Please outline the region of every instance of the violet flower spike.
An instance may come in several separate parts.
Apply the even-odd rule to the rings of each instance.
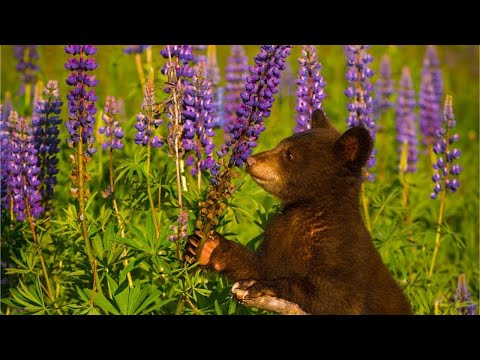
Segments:
[[[143,54],[144,52],[150,45],[128,45],[123,48],[123,52],[126,54]]]
[[[249,74],[248,58],[245,54],[245,51],[242,45],[232,45],[230,55],[227,60],[227,65],[225,71],[226,86],[225,87],[225,117],[224,132],[228,141],[229,135],[228,127],[234,123],[237,119],[236,110],[241,106],[242,102],[240,95],[244,88],[244,85]]]
[[[390,58],[386,54],[382,56],[380,63],[379,73],[380,78],[376,81],[375,88],[376,92],[375,103],[375,110],[377,117],[383,112],[394,106],[390,98],[394,92],[394,81],[391,77],[391,65]]]
[[[437,132],[436,140],[433,149],[434,153],[437,154],[437,162],[432,165],[436,173],[432,177],[432,181],[435,183],[433,191],[430,196],[432,199],[436,199],[443,189],[443,185],[451,192],[456,192],[460,186],[460,182],[457,178],[463,168],[455,162],[461,157],[461,151],[457,148],[453,148],[453,144],[459,140],[459,134],[453,134],[453,129],[456,125],[452,104],[452,97],[447,94],[444,107],[444,114],[442,122],[442,127]]]
[[[150,142],[151,148],[158,148],[163,146],[164,142],[161,136],[152,136],[153,129],[157,128],[164,122],[158,118],[154,118],[155,93],[154,92],[154,76],[153,70],[151,70],[144,90],[144,96],[142,104],[142,112],[140,112],[136,115],[137,121],[134,126],[137,131],[134,138],[134,142],[138,145],[145,146]],[[123,134],[124,131],[118,130]],[[120,133],[116,134],[120,136]],[[118,112],[118,105],[117,110]]]
[[[57,81],[51,80],[47,84],[43,91],[47,98],[45,99],[39,96],[34,103],[34,111],[32,116],[32,120],[34,140],[34,146],[38,153],[38,165],[40,169],[40,175],[41,184],[40,189],[45,209],[50,211],[54,195],[54,188],[57,182],[56,176],[59,171],[57,167],[59,161],[57,155],[60,150],[58,146],[60,143],[58,126],[61,122],[59,115],[61,111],[62,102],[59,94]]]
[[[103,150],[111,149],[112,151],[116,149],[121,150],[123,147],[122,140],[124,136],[124,132],[119,124],[118,120],[116,120],[116,116],[119,112],[118,107],[115,97],[111,96],[107,96],[106,102],[102,116],[102,120],[106,123],[104,127],[99,128],[99,133],[105,135],[107,139],[103,142],[102,147]]]
[[[322,102],[326,95],[324,89],[326,83],[320,73],[322,66],[317,59],[316,49],[314,45],[303,45],[301,55],[298,59],[300,65],[298,71],[298,76],[296,81],[297,87],[296,95],[297,95],[296,117],[297,125],[294,130],[295,134],[313,128],[311,123],[313,111],[317,109],[322,109]]]
[[[35,63],[39,59],[39,55],[37,49],[38,45],[14,45],[14,55],[18,62],[16,66],[16,70],[21,73],[21,86],[18,95],[23,95],[25,92],[25,84],[31,84],[32,86],[37,82],[38,76],[39,66]]]
[[[369,80],[374,74],[373,70],[369,67],[369,63],[373,62],[373,57],[367,51],[370,45],[348,45],[343,49],[347,55],[347,72],[346,77],[349,84],[344,94],[352,101],[346,105],[350,113],[346,121],[349,128],[357,126],[362,126],[369,130],[373,140],[375,141],[376,125],[372,115],[374,108],[374,104],[372,96],[373,86]],[[375,166],[376,158],[376,149],[374,148],[365,168],[370,169]],[[367,170],[366,178],[369,182],[374,180],[374,174]]]
[[[432,146],[437,132],[441,127],[441,121],[442,117],[441,110],[443,91],[442,73],[439,67],[439,62],[435,47],[432,45],[428,45],[423,62],[421,81],[421,89],[419,98],[420,114],[420,126],[422,134],[422,141],[425,146]]]
[[[92,56],[97,52],[97,48],[92,45],[69,45],[65,47],[65,52],[76,57],[69,58],[64,67],[72,72],[66,80],[67,84],[74,87],[67,96],[69,111],[69,121],[65,122],[69,135],[66,143],[71,147],[76,147],[81,137],[86,146],[85,155],[88,159],[97,151],[93,146],[95,138],[93,133],[94,129],[96,109],[95,102],[98,98],[95,94],[93,87],[97,86],[98,81],[95,76],[87,73],[95,69],[98,65],[94,58],[88,58],[85,56]],[[92,89],[87,91],[88,88]]]
[[[464,303],[471,303],[471,295],[468,289],[466,278],[465,274],[460,274],[458,278],[456,291],[453,297],[453,302]],[[457,307],[457,313],[461,315],[474,315],[477,308],[477,305],[474,303],[466,305]]]
[[[418,161],[418,146],[416,120],[415,109],[416,105],[415,92],[413,88],[413,84],[410,71],[408,67],[404,67],[402,70],[402,75],[399,86],[396,109],[396,118],[397,140],[399,144],[399,157],[401,157],[404,144],[407,144],[407,158],[406,169],[400,169],[403,171],[412,173],[417,171],[416,165]]]
[[[11,172],[8,169],[8,165],[11,152],[11,138],[12,128],[9,117],[12,110],[11,103],[8,99],[4,104],[0,104],[0,149],[1,153],[0,156],[1,166],[0,164],[1,172],[1,182],[0,186],[1,190],[1,209],[9,211],[11,194],[7,184]]]
[[[191,150],[195,153],[195,157],[191,155],[186,159],[186,164],[192,167],[191,172],[192,175],[197,175],[199,170],[204,171],[209,169],[216,163],[213,159],[212,154],[214,148],[213,139],[215,132],[213,131],[214,123],[214,109],[212,84],[207,78],[205,62],[200,62],[197,67],[197,71],[192,80],[192,84],[185,89],[184,102],[186,105],[185,116],[183,146],[186,151]]]
[[[232,153],[229,163],[229,167],[237,166],[242,167],[247,158],[252,152],[252,148],[257,146],[256,142],[261,132],[265,130],[263,123],[264,119],[269,117],[271,113],[270,110],[274,101],[274,95],[278,92],[277,87],[280,82],[281,73],[285,68],[285,60],[291,50],[292,45],[260,45],[260,51],[255,58],[255,65],[250,67],[250,74],[245,85],[245,91],[241,93],[242,105],[236,110],[237,118],[235,122],[228,125],[228,129],[230,138],[216,154],[221,157],[227,154],[231,147]],[[218,163],[212,167],[211,172],[215,177],[218,172],[220,167]],[[214,184],[218,181],[213,177],[212,181]]]
[[[34,146],[34,142],[31,128],[29,127],[27,118],[18,116],[17,112],[11,111],[9,118],[9,122],[14,126],[12,131],[11,148],[8,164],[8,170],[12,176],[8,180],[7,184],[11,192],[13,200],[13,210],[18,221],[23,222],[28,215],[27,206],[30,210],[30,214],[34,220],[36,219],[43,213],[44,209],[41,205],[42,198],[38,188],[40,181],[39,177],[40,169],[37,165],[38,160],[37,155],[37,151]]]

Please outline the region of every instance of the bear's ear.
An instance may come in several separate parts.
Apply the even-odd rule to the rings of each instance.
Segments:
[[[358,126],[349,129],[334,143],[334,151],[337,156],[344,161],[347,166],[353,170],[358,170],[364,166],[369,158],[373,147],[373,142],[368,130],[363,127]]]
[[[320,109],[317,109],[313,111],[312,118],[312,128],[333,128],[324,111]]]

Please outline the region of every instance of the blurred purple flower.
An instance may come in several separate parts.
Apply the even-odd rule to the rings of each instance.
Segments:
[[[456,124],[453,112],[452,101],[452,97],[447,94],[444,107],[444,114],[442,124],[443,125],[437,132],[436,140],[433,147],[434,154],[437,154],[437,162],[432,165],[435,170],[435,173],[432,178],[433,182],[435,183],[434,190],[430,195],[432,199],[436,199],[439,193],[443,190],[443,186],[451,192],[455,192],[459,187],[460,183],[456,177],[459,175],[462,169],[460,165],[455,164],[455,160],[461,157],[461,151],[456,148],[452,148],[453,143],[459,140],[459,134],[452,134],[452,131]]]
[[[301,55],[298,59],[300,65],[298,70],[297,87],[296,96],[297,94],[296,118],[297,124],[293,132],[297,133],[311,129],[311,120],[313,111],[322,108],[322,101],[326,96],[324,89],[326,83],[320,73],[322,67],[318,60],[315,45],[303,45]]]
[[[123,48],[123,52],[126,54],[143,54],[144,52],[150,45],[128,45]]]
[[[124,133],[119,123],[116,119],[116,115],[118,114],[118,105],[114,96],[107,96],[106,102],[102,116],[103,121],[105,122],[105,126],[99,128],[99,133],[104,134],[107,138],[102,145],[102,149],[106,151],[109,147],[112,151],[115,149],[119,149],[119,150],[123,148],[122,139],[124,137]]]
[[[188,86],[184,95],[184,101],[186,108],[184,112],[185,116],[183,146],[186,151],[192,150],[195,155],[187,158],[186,164],[191,167],[191,174],[196,175],[199,170],[209,170],[215,163],[212,156],[214,146],[212,137],[216,134],[213,130],[214,122],[214,110],[212,86],[211,82],[207,79],[206,66],[205,62],[200,62],[197,67],[196,73],[193,77],[191,86]]]
[[[418,160],[418,148],[417,131],[415,110],[416,102],[410,70],[407,66],[402,69],[402,75],[399,86],[396,109],[396,118],[397,140],[399,144],[399,156],[401,157],[402,154],[403,144],[407,143],[407,158],[406,169],[400,169],[403,171],[412,173],[417,171],[416,165]]]
[[[242,167],[246,159],[252,152],[252,148],[257,146],[256,142],[261,132],[265,130],[263,123],[264,119],[269,117],[271,113],[270,110],[274,101],[274,95],[278,92],[277,87],[280,81],[281,72],[285,69],[285,60],[291,50],[291,45],[260,45],[260,51],[255,58],[255,66],[251,66],[249,70],[250,74],[245,85],[245,91],[240,94],[243,103],[236,111],[237,117],[236,121],[228,125],[228,129],[230,137],[217,153],[221,157],[225,156],[231,147],[232,153],[229,164],[230,167],[235,166]],[[217,162],[211,169],[212,176],[217,176],[220,166]],[[215,185],[218,179],[212,178],[211,180]]]
[[[208,45],[192,45],[192,51],[194,55],[194,62],[197,63],[203,62],[207,62],[207,58],[206,53]]]
[[[224,132],[228,138],[228,126],[236,121],[236,111],[241,105],[242,101],[240,95],[244,87],[245,82],[248,76],[249,67],[248,64],[248,58],[245,54],[244,49],[242,45],[232,45],[230,55],[227,60],[227,65],[225,71],[226,86],[225,89],[225,117]]]
[[[441,127],[441,106],[443,91],[442,73],[439,67],[439,62],[435,47],[433,45],[429,45],[426,50],[425,56],[423,62],[421,82],[421,89],[419,98],[420,114],[420,126],[422,134],[422,141],[425,146],[432,145],[437,132]]]
[[[23,222],[27,215],[27,206],[30,208],[31,216],[35,219],[39,217],[44,210],[41,204],[42,198],[38,189],[40,182],[39,176],[40,170],[37,164],[37,151],[34,146],[34,141],[31,128],[29,127],[27,118],[23,117],[19,117],[15,111],[11,111],[9,118],[9,122],[13,127],[10,145],[11,153],[9,154],[8,169],[11,175],[8,180],[7,184],[11,192],[13,200],[13,210],[18,221]]]
[[[85,155],[87,158],[92,156],[96,151],[93,145],[95,139],[93,134],[95,122],[95,112],[96,114],[95,102],[98,98],[95,94],[94,89],[87,91],[87,87],[94,88],[98,82],[94,75],[89,75],[88,72],[96,69],[98,65],[93,58],[86,58],[84,57],[93,55],[97,52],[97,48],[92,45],[69,45],[64,48],[66,53],[74,56],[79,55],[79,57],[68,58],[65,68],[72,72],[66,80],[67,84],[74,87],[67,96],[69,111],[69,121],[65,122],[69,135],[66,143],[71,147],[76,147],[81,137],[86,146]]]
[[[37,82],[39,67],[35,62],[39,59],[39,55],[37,49],[38,45],[14,45],[14,55],[18,62],[16,66],[16,70],[21,73],[21,86],[19,90],[18,95],[23,95],[25,92],[25,84],[34,84]]]
[[[466,278],[465,274],[461,274],[458,278],[457,286],[455,294],[453,298],[453,302],[463,303],[472,303],[470,305],[459,306],[457,309],[458,314],[463,315],[474,315],[477,308],[477,305],[471,302],[471,295],[468,290]]]
[[[376,91],[375,104],[375,111],[378,117],[383,111],[389,110],[388,109],[394,106],[390,98],[394,91],[394,81],[391,77],[391,64],[390,59],[388,55],[384,54],[381,59],[379,71],[380,78],[376,82],[375,87]],[[402,76],[403,79],[403,73]]]
[[[57,155],[60,150],[58,146],[60,143],[58,126],[61,122],[59,115],[61,111],[62,102],[59,94],[57,81],[51,80],[43,90],[48,99],[42,98],[40,94],[34,102],[34,111],[32,116],[32,120],[34,140],[34,146],[37,151],[38,163],[40,170],[40,178],[41,182],[40,191],[42,196],[44,208],[51,211],[54,194],[54,188],[57,182],[56,175],[59,171],[57,167],[58,161]]]
[[[374,108],[374,104],[372,96],[373,86],[370,82],[369,78],[373,77],[374,71],[367,65],[373,61],[373,57],[367,52],[369,45],[346,45],[344,50],[347,55],[347,72],[346,77],[349,84],[344,94],[352,101],[346,105],[350,113],[346,121],[349,128],[357,126],[362,126],[369,130],[371,136],[375,141],[376,126],[372,115]],[[374,148],[365,168],[370,169],[375,166],[376,158],[376,149]],[[367,170],[366,178],[369,182],[374,180],[374,174]]]
[[[174,242],[176,242],[188,236],[188,220],[189,216],[188,211],[183,210],[178,217],[177,220],[178,225],[171,225],[170,229],[172,233],[168,237],[169,241]]]

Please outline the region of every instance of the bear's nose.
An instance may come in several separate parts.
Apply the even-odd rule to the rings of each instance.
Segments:
[[[253,157],[249,157],[246,159],[247,167],[249,167],[253,166],[256,162],[256,161]]]

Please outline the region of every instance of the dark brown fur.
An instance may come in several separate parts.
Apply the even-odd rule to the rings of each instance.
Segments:
[[[359,198],[362,170],[372,150],[372,139],[365,128],[352,128],[342,135],[332,127],[321,111],[315,111],[314,116],[314,129],[294,135],[284,140],[274,149],[252,156],[248,161],[247,171],[257,183],[282,201],[282,209],[272,220],[265,231],[264,241],[256,253],[217,234],[207,241],[199,260],[201,264],[210,266],[235,281],[257,280],[254,284],[247,287],[249,296],[273,295],[296,303],[304,310],[313,314],[411,314],[411,308],[406,298],[381,259],[363,222],[359,208]]]

